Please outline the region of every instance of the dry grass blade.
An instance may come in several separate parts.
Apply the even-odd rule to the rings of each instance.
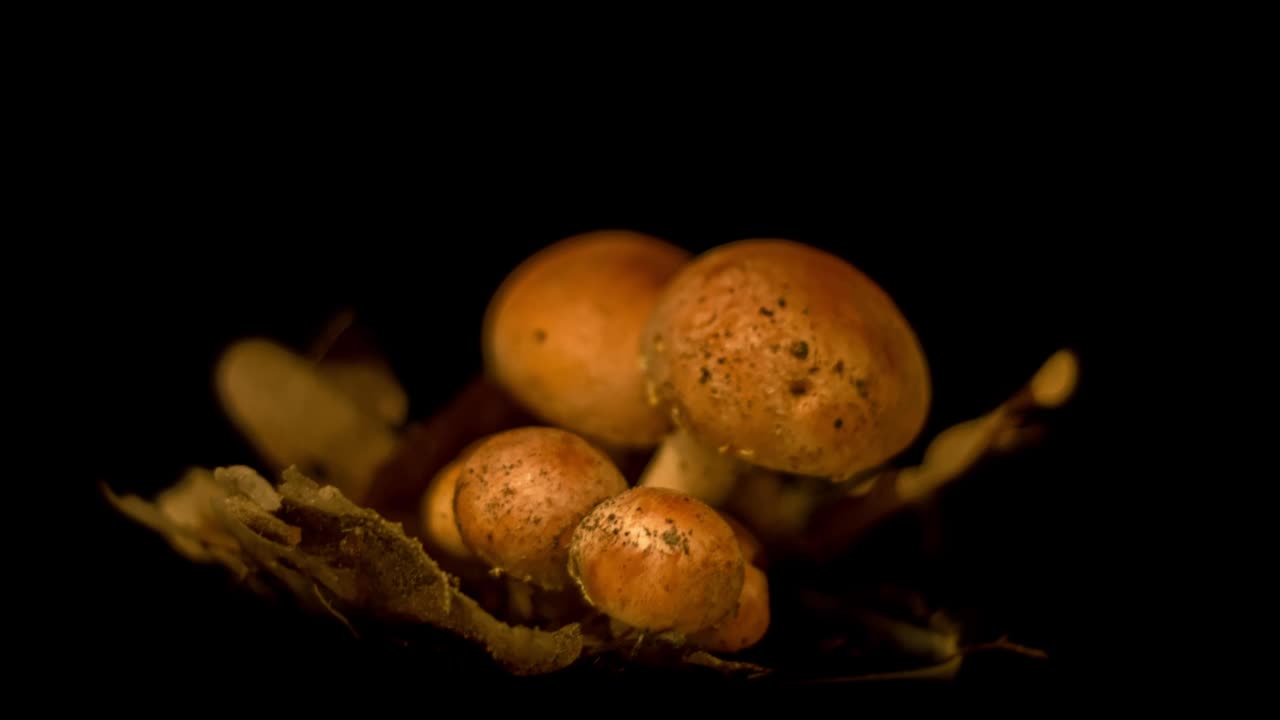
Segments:
[[[828,556],[841,551],[871,528],[898,512],[928,498],[946,484],[968,472],[989,453],[1017,445],[1020,419],[1035,408],[1056,408],[1066,402],[1074,391],[1078,380],[1078,362],[1072,352],[1065,350],[1054,354],[1019,392],[986,415],[954,425],[940,433],[929,445],[919,466],[888,470],[851,490],[847,496],[815,513],[806,542],[809,552],[819,556]]]

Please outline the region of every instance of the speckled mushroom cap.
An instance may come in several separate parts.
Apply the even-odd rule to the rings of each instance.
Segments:
[[[570,548],[569,571],[592,606],[613,618],[641,630],[658,632],[670,630],[690,634],[705,630],[727,620],[735,611],[744,584],[745,564],[733,530],[713,508],[687,495],[667,488],[637,487],[604,501],[583,519],[574,533]]]
[[[498,433],[475,446],[463,460],[453,504],[459,532],[465,545],[492,567],[549,590],[560,590],[568,584],[567,559],[569,542],[576,525],[596,504],[627,489],[627,483],[608,457],[573,433],[550,427],[525,427]]]
[[[930,404],[931,387],[926,358],[914,332],[891,298],[861,271],[830,253],[791,240],[743,240],[710,250],[684,267],[666,288],[645,331],[644,347],[652,394],[671,416],[706,446],[722,449],[756,465],[797,474],[843,478],[882,463],[907,447],[922,429]]]
[[[627,231],[599,231],[570,237],[540,251],[515,269],[496,292],[487,310],[483,335],[486,367],[495,379],[528,410],[546,422],[616,446],[641,448],[655,446],[670,427],[665,415],[646,402],[644,375],[639,363],[641,333],[660,292],[672,275],[691,257],[689,252],[651,236]]]

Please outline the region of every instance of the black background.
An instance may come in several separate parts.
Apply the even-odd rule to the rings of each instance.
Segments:
[[[914,583],[948,606],[976,610],[992,630],[1051,652],[1051,664],[976,660],[963,678],[974,684],[1053,680],[1088,666],[1098,651],[1082,630],[1106,595],[1091,576],[1093,507],[1080,488],[1097,463],[1091,426],[1111,359],[1095,330],[1113,246],[1125,241],[1125,165],[1072,123],[1048,125],[1031,118],[971,124],[885,116],[869,127],[800,123],[697,121],[626,105],[577,107],[559,127],[502,120],[500,113],[425,113],[380,123],[347,111],[318,121],[304,113],[266,121],[251,103],[192,122],[193,104],[78,144],[74,167],[61,177],[78,198],[50,222],[85,239],[71,270],[43,289],[70,308],[57,334],[74,349],[82,388],[68,433],[85,470],[72,479],[79,508],[73,566],[93,601],[74,610],[76,662],[94,677],[123,686],[179,680],[238,662],[275,678],[321,672],[357,688],[429,671],[457,682],[488,676],[429,656],[352,642],[335,623],[300,617],[241,592],[217,569],[193,567],[173,554],[161,539],[113,514],[96,494],[96,482],[146,496],[172,483],[186,466],[257,461],[219,412],[210,385],[212,362],[226,344],[245,335],[267,335],[301,347],[340,309],[351,307],[374,329],[410,393],[412,418],[425,418],[479,369],[479,322],[487,300],[507,272],[534,250],[573,233],[609,227],[644,230],[696,251],[745,237],[786,237],[829,249],[865,270],[894,296],[920,336],[931,363],[936,395],[925,437],[1004,401],[1055,349],[1075,347],[1084,362],[1080,394],[1061,412],[1045,446],[990,465],[943,494],[944,551],[928,559],[890,551],[847,570]]]

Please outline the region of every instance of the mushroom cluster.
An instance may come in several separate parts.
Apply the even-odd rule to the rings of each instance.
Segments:
[[[697,647],[730,654],[755,646],[766,634],[771,620],[763,544],[729,509],[741,478],[772,474],[842,481],[874,469],[908,446],[922,428],[931,398],[928,370],[921,347],[905,318],[882,289],[846,261],[807,245],[786,240],[749,240],[718,247],[697,257],[656,237],[628,231],[600,231],[567,238],[533,255],[508,275],[491,300],[482,331],[486,374],[540,423],[502,431],[475,442],[436,476],[421,500],[421,524],[427,545],[455,561],[479,564],[524,597],[570,592],[622,634],[675,633]],[[618,468],[639,453],[642,471],[631,478]],[[523,621],[537,614],[535,601],[521,602]]]
[[[1080,367],[1071,348],[1059,350],[1004,402],[919,441],[933,398],[929,363],[910,323],[885,290],[850,262],[815,247],[786,239],[742,239],[695,254],[652,235],[613,229],[568,237],[524,258],[494,290],[478,329],[484,368],[428,416],[410,417],[409,394],[392,369],[414,364],[411,356],[393,364],[350,310],[340,313],[305,351],[264,336],[231,343],[212,369],[218,402],[270,473],[240,465],[192,469],[152,500],[102,490],[114,508],[164,536],[174,550],[196,563],[219,563],[256,594],[292,594],[301,610],[332,616],[357,635],[436,649],[458,639],[518,674],[552,673],[592,656],[591,667],[694,666],[753,677],[808,654],[841,673],[853,667],[860,677],[952,677],[966,652],[1019,646],[961,635],[960,626],[896,580],[916,575],[875,552],[906,539],[908,560],[927,568],[944,542],[938,491],[988,459],[1040,442],[1048,430],[1045,411],[1061,406],[1075,393]],[[896,516],[904,533],[861,542]],[[991,622],[965,622],[985,633]]]

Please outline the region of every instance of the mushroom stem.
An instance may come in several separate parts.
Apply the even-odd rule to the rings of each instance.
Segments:
[[[684,428],[678,427],[666,436],[639,480],[639,486],[670,488],[694,497],[712,506],[722,506],[734,488],[742,468],[741,463],[731,456],[703,446]]]
[[[802,535],[813,514],[831,493],[831,483],[828,479],[799,476],[787,477],[781,473],[763,468],[754,468],[739,477],[735,491],[728,503],[728,509],[769,542],[785,541]]]
[[[620,445],[583,436],[609,458],[627,481],[629,486],[638,482],[641,475],[649,463],[654,451],[653,446],[641,449],[634,447]]]
[[[514,577],[507,576],[508,607],[511,618],[520,623],[528,623],[534,618],[533,594],[535,589],[530,584]]]

